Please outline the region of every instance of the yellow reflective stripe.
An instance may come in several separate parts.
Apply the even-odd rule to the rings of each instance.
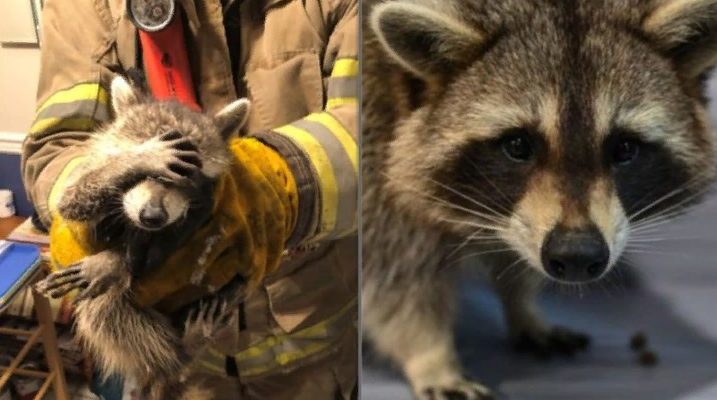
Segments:
[[[224,368],[220,368],[216,363],[211,363],[213,362],[203,360],[199,360],[198,363],[203,367],[212,371],[212,372],[217,373],[224,376],[226,375],[226,369],[223,364]]]
[[[40,105],[35,113],[39,113],[48,106],[55,104],[68,103],[81,100],[94,100],[106,106],[109,102],[109,97],[107,91],[97,83],[82,83],[67,89],[56,92],[53,94]]]
[[[348,97],[346,98],[334,98],[328,99],[327,103],[326,104],[326,109],[330,110],[339,106],[349,104],[355,104],[357,103],[357,99],[352,97]]]
[[[358,173],[358,163],[359,165],[358,156],[358,147],[356,141],[352,135],[344,128],[342,124],[329,113],[317,113],[311,114],[304,118],[304,119],[322,124],[332,132],[342,145],[346,153],[349,157],[356,173]]]
[[[65,166],[59,175],[50,192],[47,204],[51,215],[56,214],[57,210],[56,211],[57,204],[65,186],[67,179],[74,169],[84,161],[86,157],[82,156],[70,160]]]
[[[291,334],[272,336],[235,355],[236,361],[246,361],[250,359],[261,355],[272,348],[282,344],[293,339],[304,339],[319,336],[325,336],[330,325],[341,317],[353,307],[356,305],[358,299],[354,298],[332,316],[312,326]],[[295,353],[293,352],[283,352],[286,353]]]
[[[332,70],[331,77],[338,77],[357,76],[359,73],[359,63],[357,59],[351,58],[343,58],[335,61],[334,66]]]
[[[50,129],[54,131],[67,130],[80,130],[84,131],[93,129],[97,125],[97,121],[91,118],[84,117],[78,118],[65,118],[53,117],[40,120],[34,123],[30,129],[30,135],[44,132]]]
[[[242,361],[246,360],[260,356],[265,352],[280,343],[286,339],[280,341],[279,337],[272,336],[253,346],[246,349],[235,355],[235,359]]]
[[[274,360],[279,366],[283,366],[293,361],[301,360],[302,359],[318,353],[330,347],[331,343],[316,343],[311,346],[307,346],[307,350],[290,353],[280,354],[276,356]],[[271,364],[257,367],[241,369],[240,374],[241,376],[245,377],[262,374],[270,371],[277,366]]]
[[[289,125],[275,129],[276,132],[294,140],[298,146],[302,149],[309,158],[317,174],[320,181],[321,201],[321,207],[322,205],[320,233],[313,240],[321,239],[323,233],[331,232],[335,226],[336,220],[338,201],[338,190],[336,180],[330,159],[319,141],[310,134],[302,129]]]

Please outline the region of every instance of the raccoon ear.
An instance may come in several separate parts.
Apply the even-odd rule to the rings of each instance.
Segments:
[[[717,64],[717,0],[661,0],[655,2],[656,6],[648,14],[643,21],[643,30],[652,41],[664,52],[674,59],[679,70],[688,79],[698,78]]]
[[[457,69],[465,66],[476,57],[481,46],[485,41],[485,35],[477,29],[470,26],[458,17],[452,15],[451,9],[437,10],[418,4],[397,1],[377,5],[371,15],[370,24],[378,39],[389,54],[406,69],[420,77],[427,78],[449,74]]]
[[[226,106],[215,115],[214,118],[215,123],[219,130],[222,137],[226,140],[238,132],[248,119],[250,107],[249,99],[243,98],[233,102]]]
[[[111,101],[115,114],[119,114],[128,107],[141,102],[142,96],[140,92],[136,89],[123,77],[119,75],[113,79],[111,85]]]

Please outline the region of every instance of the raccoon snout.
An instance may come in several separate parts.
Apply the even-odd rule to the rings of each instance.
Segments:
[[[149,179],[139,183],[129,190],[123,197],[123,208],[126,215],[134,225],[141,229],[150,230],[159,230],[169,225],[182,218],[188,210],[189,206],[189,201],[186,195],[182,192],[174,188],[165,187],[162,183]]]
[[[139,221],[142,226],[147,229],[158,229],[164,227],[168,222],[168,213],[160,203],[148,203],[140,210],[139,217]]]
[[[543,268],[550,277],[559,281],[571,283],[583,283],[596,280],[604,274],[608,266],[610,255],[610,250],[602,235],[595,226],[579,229],[571,229],[560,227],[554,228],[548,235],[542,247],[542,258]]]

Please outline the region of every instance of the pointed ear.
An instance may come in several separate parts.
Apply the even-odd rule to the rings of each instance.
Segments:
[[[141,102],[142,96],[139,90],[135,88],[123,77],[119,75],[113,79],[111,85],[111,99],[113,108],[116,114],[120,114],[130,106]]]
[[[688,79],[698,78],[717,64],[717,0],[659,0],[643,21],[643,30],[658,48],[674,59],[681,74]]]
[[[249,99],[243,98],[233,102],[226,106],[215,115],[214,118],[215,123],[219,130],[222,137],[227,140],[239,131],[247,121],[250,107]]]
[[[482,44],[486,41],[485,35],[456,16],[456,11],[451,9],[446,0],[446,9],[435,9],[419,4],[397,1],[380,4],[375,7],[370,18],[371,27],[378,39],[389,55],[409,71],[424,79],[447,74],[466,66],[477,56]],[[439,5],[445,2],[435,2]]]

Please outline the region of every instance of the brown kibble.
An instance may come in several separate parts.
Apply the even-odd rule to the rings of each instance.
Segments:
[[[646,347],[648,342],[647,337],[643,332],[636,332],[631,338],[630,343],[630,347],[633,351],[637,351],[644,350]]]
[[[659,359],[656,353],[652,351],[648,350],[644,350],[646,351],[641,352],[639,357],[639,361],[640,365],[647,367],[653,367],[657,365],[659,361]]]

